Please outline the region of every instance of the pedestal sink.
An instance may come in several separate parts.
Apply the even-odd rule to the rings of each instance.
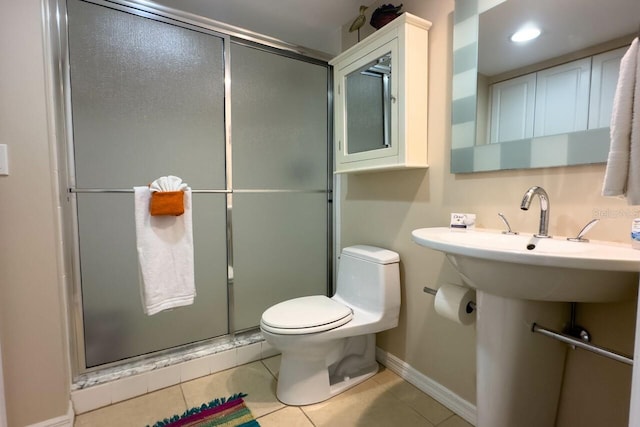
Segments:
[[[507,235],[491,230],[459,230],[439,227],[418,229],[412,232],[412,238],[417,244],[443,252],[460,275],[464,283],[477,290],[477,427],[541,427],[554,426],[567,345],[530,332],[534,322],[559,330],[569,318],[569,302],[610,302],[636,298],[640,265],[640,252],[627,245],[599,241],[571,242],[563,238],[537,238],[530,235]]]
[[[618,301],[635,297],[640,267],[640,251],[631,249],[630,245],[596,241],[582,242],[572,242],[562,238],[537,238],[530,235],[508,235],[492,230],[456,230],[443,227],[417,229],[412,232],[412,239],[420,245],[443,252],[460,274],[468,286],[496,295],[512,298],[546,301],[603,302]]]

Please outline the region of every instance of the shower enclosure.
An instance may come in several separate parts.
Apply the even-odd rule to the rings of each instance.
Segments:
[[[330,69],[325,62],[221,32],[208,20],[191,19],[130,1],[66,0],[66,23],[61,30],[61,45],[69,55],[63,58],[68,143],[66,147],[68,199],[66,207],[74,273],[73,320],[78,374],[138,357],[222,337],[233,338],[234,334],[257,327],[263,309],[284,299],[328,292],[331,279],[331,236]],[[147,184],[165,174],[180,176],[193,190],[193,217],[196,295],[195,304],[149,316],[143,314],[139,289],[132,186]]]

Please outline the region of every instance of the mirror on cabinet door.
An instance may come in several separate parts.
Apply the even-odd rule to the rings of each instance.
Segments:
[[[636,0],[614,0],[586,3],[582,0],[531,1],[525,0],[456,0],[454,18],[452,102],[451,172],[455,173],[562,166],[606,162],[609,145],[609,125],[620,60],[634,37],[638,35],[640,20],[640,2]],[[508,39],[520,26],[540,27],[541,36],[528,42],[514,43]]]
[[[391,83],[392,79],[391,60],[391,53],[389,52],[371,62],[348,74],[345,79],[344,85],[346,109],[345,113],[346,119],[346,133],[345,148],[347,153],[352,154],[391,147]]]
[[[329,62],[334,68],[335,173],[346,173],[411,168],[427,168],[427,160],[428,46],[428,31],[432,23],[405,13]]]

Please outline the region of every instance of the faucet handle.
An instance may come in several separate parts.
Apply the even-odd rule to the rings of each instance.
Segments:
[[[516,232],[512,231],[512,230],[509,223],[503,213],[498,213],[498,215],[504,223],[508,230],[502,231],[502,234],[512,235],[516,235],[520,233]]]
[[[599,222],[599,219],[593,219],[585,225],[581,230],[576,237],[572,238],[567,238],[568,241],[577,242],[589,242],[589,240],[583,237],[585,234]]]

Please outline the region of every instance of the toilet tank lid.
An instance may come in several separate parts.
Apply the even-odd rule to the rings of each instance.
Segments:
[[[385,249],[377,247],[365,245],[356,245],[343,248],[342,253],[344,255],[349,255],[361,259],[381,264],[390,264],[399,262],[399,255],[395,252]]]

